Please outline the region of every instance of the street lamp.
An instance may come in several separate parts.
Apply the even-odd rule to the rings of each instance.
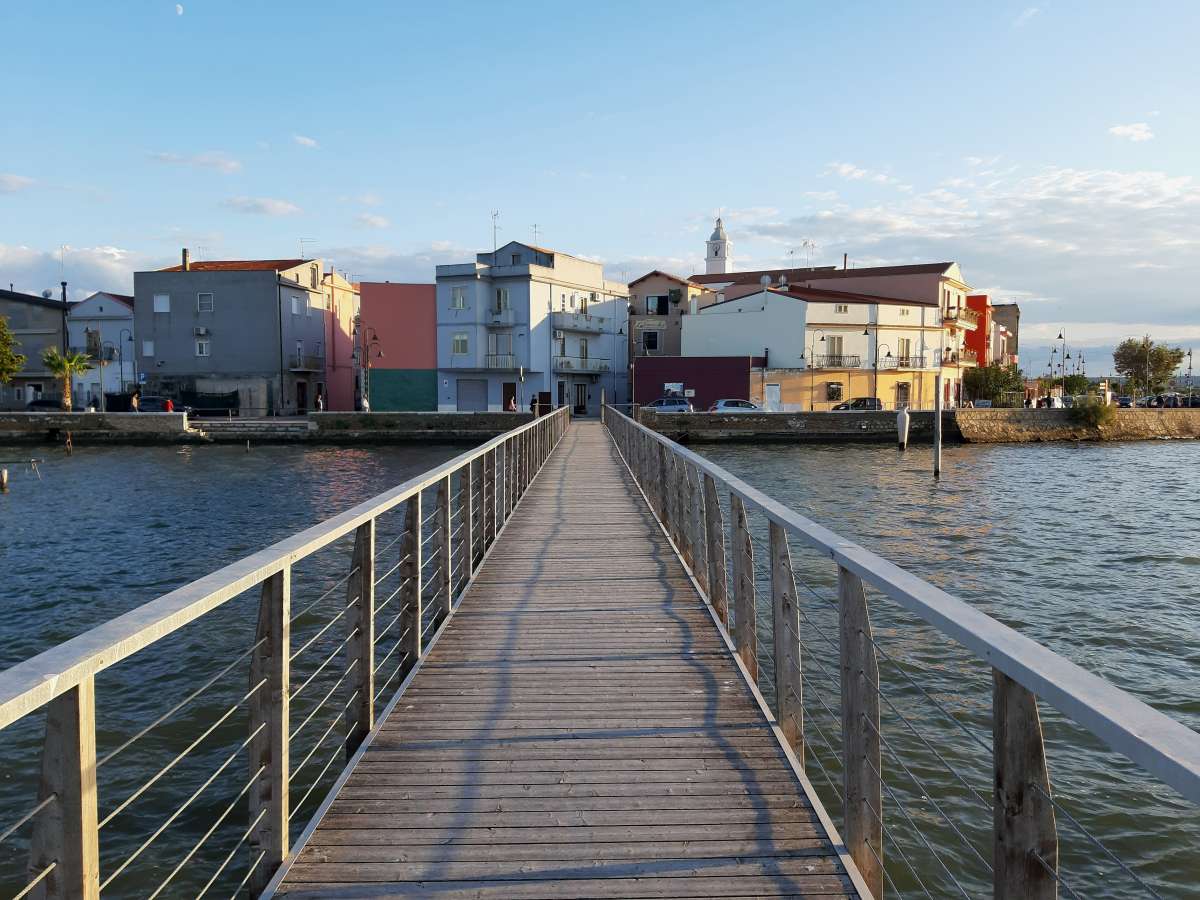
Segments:
[[[1063,329],[1058,336],[1058,340],[1062,341],[1062,346],[1063,360],[1062,364],[1063,372],[1063,397],[1065,398],[1066,392],[1065,388],[1066,374],[1066,368],[1065,361],[1071,358],[1067,352],[1065,337],[1065,329]]]
[[[102,413],[106,411],[106,402],[104,378],[104,366],[109,362],[105,358],[105,348],[117,349],[112,342],[102,342],[100,347],[99,376],[100,410]]]
[[[123,345],[126,339],[132,344],[134,340],[133,334],[131,329],[121,329],[119,336],[119,345],[123,350]],[[131,346],[131,358],[134,368],[133,379],[136,384],[138,379],[137,366],[136,348]],[[125,385],[123,363],[123,355],[122,353],[121,372],[121,386],[122,393],[125,393]]]
[[[1190,409],[1192,406],[1192,386],[1193,382],[1192,377],[1193,352],[1190,348],[1187,354],[1188,360],[1188,405]]]
[[[814,399],[815,395],[815,373],[813,369],[815,362],[815,343],[817,342],[816,335],[821,333],[820,342],[825,343],[825,337],[823,331],[818,330],[814,330],[811,343],[809,358],[810,378],[810,411],[815,411]]]

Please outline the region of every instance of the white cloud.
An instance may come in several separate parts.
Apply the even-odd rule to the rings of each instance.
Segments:
[[[357,198],[360,203],[367,206],[377,206],[382,204],[382,200],[378,195],[368,192],[361,195]]]
[[[1128,139],[1135,142],[1141,142],[1151,140],[1155,137],[1149,125],[1143,122],[1115,125],[1109,128],[1108,132],[1115,136]]]
[[[401,252],[390,246],[372,245],[358,245],[331,248],[322,254],[328,260],[336,261],[337,268],[351,274],[355,280],[434,283],[436,265],[462,262],[474,259],[474,252],[448,241],[433,241],[428,245],[406,252]]]
[[[241,170],[242,166],[241,162],[220,151],[209,151],[203,153],[188,155],[182,155],[170,152],[158,152],[150,154],[151,159],[162,163],[189,166],[195,168],[215,170],[223,174],[232,174]]]
[[[1021,28],[1028,24],[1032,19],[1040,13],[1040,9],[1036,7],[1026,7],[1016,18],[1011,25],[1015,28]]]
[[[885,173],[869,170],[848,162],[835,162],[828,163],[823,172],[824,176],[835,175],[848,180],[864,180],[880,184],[889,184],[898,180]]]
[[[182,16],[184,13],[184,6],[178,3],[175,5],[175,9],[177,16]]]
[[[237,211],[249,214],[272,216],[286,216],[298,214],[302,212],[301,208],[288,201],[270,198],[235,197],[225,201],[224,205]]]
[[[0,270],[3,274],[5,288],[11,282],[18,291],[39,295],[43,289],[52,289],[57,298],[60,280],[68,280],[68,299],[79,300],[99,290],[132,293],[134,271],[171,264],[166,260],[155,260],[144,254],[113,246],[85,247],[67,247],[65,257],[60,257],[60,248],[39,249],[21,245],[0,245]]]
[[[293,142],[301,146],[309,148],[318,148],[319,144],[314,138],[303,135],[296,134],[292,136]]]
[[[383,229],[390,226],[389,220],[384,216],[372,213],[361,213],[356,218],[357,223],[366,227]]]
[[[14,193],[29,188],[34,184],[34,180],[30,178],[13,174],[8,174],[0,173],[0,194],[9,193]]]

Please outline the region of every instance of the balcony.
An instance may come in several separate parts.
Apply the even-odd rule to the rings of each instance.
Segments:
[[[293,372],[319,372],[324,371],[325,365],[325,358],[321,356],[298,354],[293,354],[289,360],[289,370]]]
[[[502,309],[498,309],[494,306],[490,306],[485,312],[485,324],[489,326],[502,327],[510,328],[516,324],[516,319],[514,311],[511,307]]]
[[[813,368],[824,369],[837,369],[860,368],[862,364],[861,355],[818,355],[814,357]]]
[[[926,360],[924,355],[888,357],[880,360],[880,368],[893,369],[922,369],[926,367]]]
[[[959,366],[961,365],[972,366],[977,365],[977,355],[975,351],[967,350],[963,350],[959,352],[945,352],[942,356],[942,366]]]
[[[947,310],[943,315],[943,323],[947,326],[959,327],[970,330],[976,330],[979,319],[978,311],[965,307],[960,308]]]
[[[598,358],[571,356],[554,356],[553,361],[553,367],[556,372],[577,372],[587,374],[603,373],[611,371],[610,362],[607,358]]]
[[[519,368],[519,363],[516,354],[487,354],[484,358],[484,368],[498,370],[515,370]]]
[[[587,313],[569,312],[552,312],[552,326],[554,330],[559,330],[598,334],[607,332],[611,326],[609,317],[591,315]]]

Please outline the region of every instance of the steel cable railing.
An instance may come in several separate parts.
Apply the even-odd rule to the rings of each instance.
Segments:
[[[1200,802],[1200,739],[1184,727],[961,602],[782,506],[703,458],[606,407],[603,419],[628,467],[697,583],[782,727],[785,702],[804,719],[796,758],[820,771],[821,791],[841,805],[852,856],[877,893],[912,886],[927,896],[972,896],[995,884],[996,896],[1010,898],[1011,866],[1044,868],[1048,884],[1072,896],[1090,894],[1069,883],[1061,854],[1040,853],[1038,841],[1059,840],[1051,809],[1088,842],[1092,858],[1150,897],[1161,897],[1140,860],[1124,859],[1067,809],[1047,783],[1037,705],[1046,702],[1194,802]],[[792,562],[794,540],[836,566],[837,599],[817,590]],[[867,813],[845,809],[839,777],[854,781]],[[1021,852],[993,856],[989,844],[1002,838]],[[1000,707],[1027,723],[1003,727],[995,721]],[[1036,804],[1004,799],[1012,790],[1041,798]],[[775,659],[780,645],[796,647],[796,661]],[[779,575],[780,558],[770,552],[782,534],[784,580]],[[936,658],[918,663],[918,648],[936,649]],[[992,735],[984,731],[987,705],[993,709]],[[861,771],[850,772],[842,761],[851,753]],[[853,684],[844,683],[843,672],[857,673]],[[974,761],[996,772],[976,773]],[[779,593],[788,582],[796,596]],[[1119,890],[1107,875],[1105,890]],[[990,691],[981,681],[990,669]],[[888,828],[889,815],[903,826]]]

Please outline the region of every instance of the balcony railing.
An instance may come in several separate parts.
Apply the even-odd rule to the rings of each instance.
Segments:
[[[908,355],[880,359],[880,368],[909,369],[918,369],[926,367],[926,359],[924,355]]]
[[[557,330],[565,330],[590,333],[605,333],[610,327],[609,317],[591,315],[583,312],[557,312],[552,312],[552,327]]]
[[[555,370],[588,373],[600,373],[610,371],[610,361],[606,358],[583,357],[573,356],[554,356],[553,366]]]
[[[979,315],[977,311],[966,307],[959,307],[961,308],[951,309],[946,311],[943,316],[944,323],[948,325],[956,325],[973,329],[978,325]]]
[[[510,307],[498,309],[494,306],[490,306],[486,311],[485,316],[485,324],[499,326],[509,327],[514,325],[516,321],[514,310]]]
[[[324,369],[325,365],[325,358],[322,356],[299,354],[293,354],[290,359],[290,369],[293,371],[320,371]]]
[[[485,368],[491,369],[510,370],[517,369],[519,365],[515,354],[487,354],[484,358],[484,362]]]
[[[977,355],[975,351],[967,350],[963,350],[958,352],[946,352],[942,354],[942,365],[977,365]]]
[[[838,355],[830,354],[828,355],[818,355],[814,357],[814,368],[860,368],[862,364],[861,355]]]

